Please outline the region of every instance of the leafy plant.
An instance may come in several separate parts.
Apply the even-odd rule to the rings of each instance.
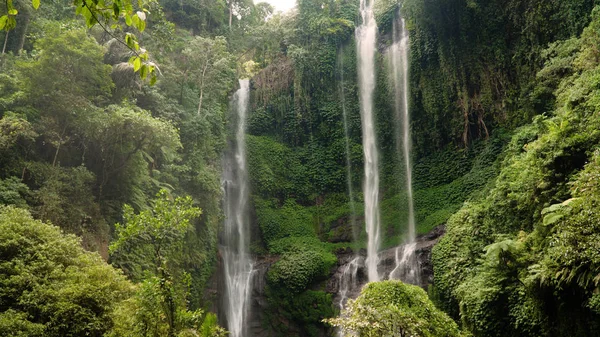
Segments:
[[[459,329],[453,320],[434,306],[423,290],[416,286],[405,284],[399,281],[384,281],[366,284],[357,299],[348,301],[347,307],[338,318],[325,320],[330,324],[342,329],[343,336],[415,336],[422,337],[445,336],[461,336]]]

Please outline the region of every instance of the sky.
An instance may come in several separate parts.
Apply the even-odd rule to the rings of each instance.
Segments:
[[[294,7],[296,3],[296,0],[254,0],[255,3],[263,2],[267,2],[274,6],[276,11],[284,11],[284,12]]]

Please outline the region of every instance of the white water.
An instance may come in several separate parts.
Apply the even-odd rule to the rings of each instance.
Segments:
[[[391,280],[395,279],[397,280],[401,280],[406,283],[417,285],[420,285],[420,277],[418,261],[417,261],[415,253],[417,244],[413,241],[397,248],[395,252],[395,268],[390,273],[388,278]]]
[[[356,224],[356,210],[354,198],[354,190],[352,182],[352,169],[350,151],[350,144],[348,120],[347,112],[345,103],[344,74],[343,53],[341,53],[339,58],[340,74],[340,92],[343,121],[345,139],[346,169],[347,185],[350,209],[351,213],[350,218],[350,223],[353,235],[353,239],[355,242],[358,238]]]
[[[377,28],[373,12],[373,0],[360,0],[360,11],[362,23],[356,30],[356,35],[358,62],[359,94],[362,128],[365,179],[363,187],[365,206],[365,214],[366,230],[368,238],[367,247],[367,256],[366,263],[369,282],[380,280],[377,269],[378,261],[378,252],[380,244],[379,181],[378,153],[373,112],[373,94],[375,86],[375,68],[376,34]]]
[[[346,167],[347,186],[348,192],[350,211],[350,224],[352,229],[353,239],[354,243],[358,238],[356,219],[356,210],[354,198],[354,190],[352,182],[352,171],[350,149],[350,143],[348,119],[345,101],[343,51],[339,57],[340,79],[340,92],[344,131],[345,137]],[[339,300],[337,304],[341,313],[345,309],[346,301],[350,298],[351,292],[356,290],[359,286],[357,276],[359,266],[362,262],[362,258],[356,255],[349,263],[345,265],[339,277],[338,281],[339,287],[338,292]],[[339,328],[337,331],[337,337],[344,337],[346,333],[343,329]]]
[[[405,282],[416,284],[419,282],[419,269],[415,254],[416,245],[415,241],[416,237],[412,183],[411,146],[409,105],[409,87],[408,83],[409,67],[408,53],[409,49],[409,37],[404,20],[399,14],[393,25],[393,39],[394,43],[390,48],[390,56],[393,75],[395,94],[395,105],[396,121],[402,121],[401,127],[397,127],[396,130],[402,130],[402,134],[397,137],[398,141],[396,147],[402,138],[402,156],[404,160],[406,183],[407,206],[408,212],[407,216],[408,230],[408,234],[406,240],[406,244],[402,247],[397,248],[396,255],[396,267],[390,274],[390,278],[396,278],[401,279]]]
[[[248,251],[249,228],[247,207],[248,199],[248,182],[246,162],[245,141],[246,117],[249,92],[249,80],[240,80],[240,88],[233,97],[233,103],[237,117],[237,125],[235,139],[231,153],[225,158],[223,178],[225,222],[222,238],[221,254],[223,258],[226,294],[225,292],[224,306],[227,323],[227,328],[231,337],[242,337],[246,336],[245,328],[252,283],[253,263]]]
[[[361,259],[360,257],[356,257],[345,265],[344,269],[339,279],[339,299],[338,306],[341,310],[344,308],[346,303],[349,298],[350,292],[358,287],[357,273],[360,265]]]
[[[338,290],[339,297],[338,306],[343,314],[347,301],[350,297],[351,292],[356,290],[359,286],[357,277],[357,273],[361,263],[361,258],[357,256],[347,264],[345,266],[338,280],[339,284],[339,292]],[[337,335],[341,337],[345,336],[345,331],[341,328],[337,330]]]

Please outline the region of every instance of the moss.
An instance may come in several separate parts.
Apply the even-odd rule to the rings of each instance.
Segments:
[[[274,287],[283,288],[292,293],[298,293],[304,290],[311,284],[324,279],[329,275],[331,267],[335,264],[337,260],[336,256],[329,252],[322,250],[307,250],[303,251],[291,251],[282,255],[281,259],[274,264],[269,270],[267,277],[268,283]]]
[[[273,201],[267,201],[259,199],[255,199],[255,208],[263,239],[269,247],[273,241],[288,237],[316,237],[316,232],[313,223],[312,215],[309,209],[298,205],[295,201],[290,199],[286,200],[282,207],[277,207],[277,203]]]

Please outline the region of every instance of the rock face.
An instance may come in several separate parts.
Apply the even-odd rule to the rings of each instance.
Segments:
[[[268,300],[265,292],[266,282],[266,276],[269,269],[279,258],[270,256],[265,256],[255,260],[252,294],[248,319],[248,326],[249,336],[256,337],[266,337],[277,336],[274,332],[263,323],[269,320],[267,316],[268,308]],[[367,283],[367,275],[363,260],[367,253],[364,249],[358,252],[358,256],[350,249],[343,249],[336,252],[338,263],[330,277],[325,283],[325,291],[334,295],[333,301],[334,305],[338,305],[341,299],[340,290],[342,283],[342,276],[350,264],[359,261],[356,269],[355,286],[350,288],[346,294],[346,298],[357,298],[363,285]],[[445,228],[442,224],[427,234],[418,236],[416,240],[417,245],[415,252],[421,274],[419,286],[425,288],[433,282],[433,270],[431,260],[431,250],[445,232]],[[380,261],[378,269],[382,279],[386,279],[395,266],[396,260],[396,252],[397,246],[383,251],[379,255]],[[301,329],[292,322],[279,322],[287,326],[289,337],[301,336]],[[223,282],[218,277],[212,284],[220,295],[224,293],[219,289]],[[326,336],[327,331],[322,331],[321,336]]]
[[[433,282],[433,268],[431,260],[431,253],[434,246],[445,232],[445,226],[442,225],[437,227],[428,233],[417,237],[415,254],[418,262],[420,273],[420,281],[418,285],[425,289]],[[333,274],[327,282],[326,291],[330,293],[334,294],[334,304],[340,303],[340,290],[343,281],[344,273],[347,269],[347,265],[357,256],[349,249],[337,252],[338,260],[338,264]],[[403,247],[401,246],[388,249],[379,253],[379,259],[378,271],[382,279],[387,279],[391,271],[395,268],[396,262],[396,250]],[[360,263],[356,274],[356,286],[349,289],[347,297],[352,298],[356,298],[360,292],[361,287],[368,282],[365,265]],[[366,256],[366,251],[362,250],[357,254],[364,260]]]
[[[264,258],[257,260],[254,267],[253,285],[248,320],[248,328],[250,336],[261,337],[273,336],[273,333],[263,323],[267,319],[266,314],[268,307],[268,302],[265,292],[267,271],[278,259],[271,257],[264,257]]]
[[[416,248],[415,253],[419,267],[420,273],[420,281],[418,285],[426,290],[429,285],[433,283],[433,267],[431,259],[431,254],[433,246],[438,242],[445,232],[445,225],[440,225],[428,233],[417,237],[416,240]],[[384,251],[379,254],[380,259],[379,268],[379,273],[387,278],[388,276],[395,266],[395,256],[397,247],[395,247]]]

